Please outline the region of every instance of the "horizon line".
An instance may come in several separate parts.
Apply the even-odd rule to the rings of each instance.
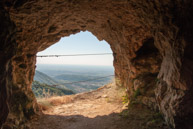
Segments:
[[[81,66],[79,65],[84,66],[110,66],[115,67],[112,65],[99,65],[85,64],[52,64],[40,63],[36,63],[36,65],[77,65]]]

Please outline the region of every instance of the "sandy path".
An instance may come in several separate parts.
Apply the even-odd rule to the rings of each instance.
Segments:
[[[166,129],[164,125],[164,127],[155,127],[151,125],[151,122],[147,127],[148,121],[144,121],[146,120],[146,116],[142,115],[144,117],[143,118],[138,116],[136,111],[134,116],[132,112],[125,118],[119,113],[124,110],[125,106],[122,104],[121,100],[121,96],[125,94],[124,93],[123,90],[117,90],[117,88],[111,85],[108,85],[96,91],[71,96],[69,97],[73,98],[73,101],[53,107],[52,110],[45,111],[44,113],[39,119],[35,120],[31,123],[31,127],[34,129],[151,129],[149,128],[156,129]],[[142,113],[138,113],[140,116],[141,114]],[[148,114],[150,113],[145,113]]]

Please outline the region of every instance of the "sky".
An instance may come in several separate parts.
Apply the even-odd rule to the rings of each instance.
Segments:
[[[112,53],[112,51],[109,45],[106,41],[100,41],[91,33],[87,31],[83,32],[81,32],[74,35],[70,35],[69,37],[65,37],[61,38],[61,40],[43,51],[38,53],[37,55],[64,55],[79,54],[108,53]],[[93,55],[91,56],[75,56],[55,57],[37,57],[37,64],[57,64],[76,65],[93,65],[108,66],[112,66],[113,64],[113,56],[111,55]]]

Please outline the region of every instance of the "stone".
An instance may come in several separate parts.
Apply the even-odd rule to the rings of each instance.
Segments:
[[[193,111],[193,57],[192,53],[193,49],[193,19],[192,15],[193,9],[193,0],[184,0],[163,0],[165,1],[154,0],[76,0],[1,0],[0,5],[0,85],[0,128],[6,121],[6,125],[9,124],[21,129],[25,126],[20,125],[26,122],[40,112],[37,105],[35,98],[31,90],[31,86],[35,69],[36,57],[36,53],[45,49],[60,40],[60,38],[83,31],[90,31],[100,40],[106,40],[110,45],[113,52],[115,72],[116,77],[127,90],[131,98],[137,88],[147,89],[140,97],[145,98],[143,102],[151,107],[151,102],[159,107],[160,112],[164,115],[166,122],[173,127],[179,129],[192,129]],[[140,82],[138,86],[134,83],[136,79]],[[151,81],[155,83],[148,85]],[[151,92],[155,90],[155,95]],[[14,123],[20,121],[16,124]]]

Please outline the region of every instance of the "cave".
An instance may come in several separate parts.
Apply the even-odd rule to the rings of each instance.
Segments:
[[[31,90],[31,85],[35,71],[36,57],[36,53],[45,49],[60,40],[60,38],[83,31],[90,31],[100,40],[104,40],[109,43],[113,52],[115,73],[116,77],[120,79],[122,85],[126,88],[131,99],[137,89],[144,86],[137,85],[137,81],[147,83],[155,81],[152,85],[153,93],[148,91],[143,94],[142,101],[153,109],[158,110],[162,113],[167,124],[176,129],[192,129],[193,111],[193,70],[192,65],[193,61],[193,57],[191,53],[193,49],[193,19],[192,15],[193,9],[193,0],[184,1],[180,0],[175,1],[169,0],[164,1],[154,0],[80,0],[4,0],[0,1],[0,81],[0,125],[3,129],[12,128],[17,128],[22,129],[27,121],[40,112],[36,101],[34,95]]]

